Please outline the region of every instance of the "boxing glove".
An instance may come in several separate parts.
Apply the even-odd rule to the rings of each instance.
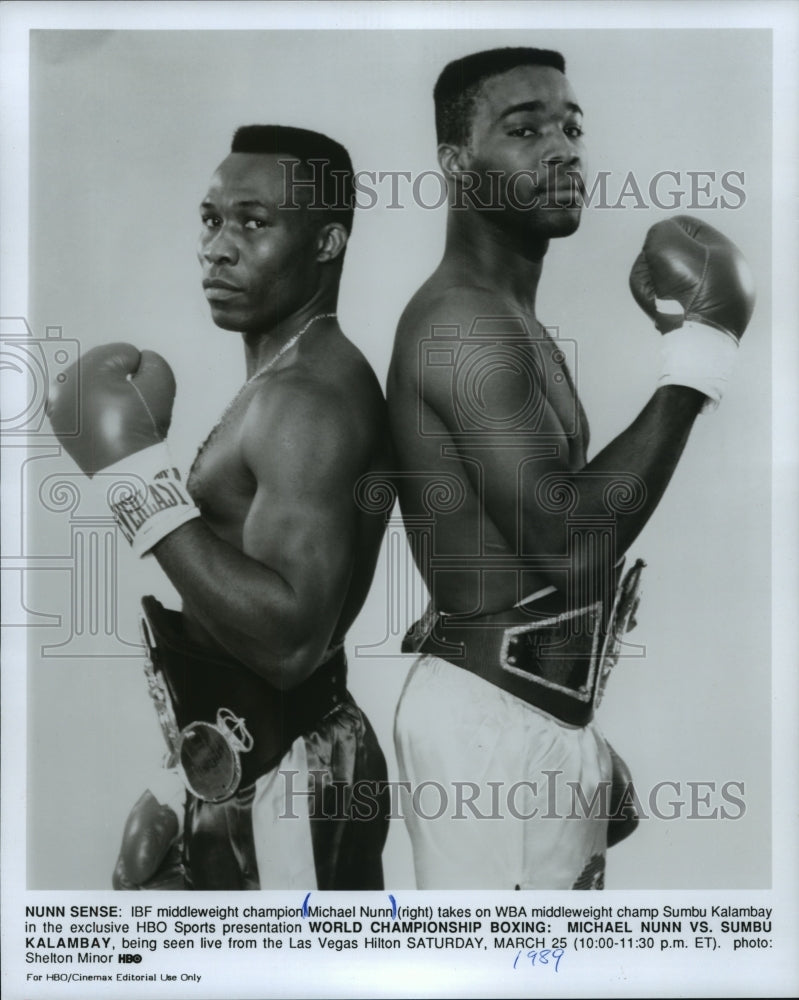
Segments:
[[[125,860],[121,854],[118,859],[112,877],[112,888],[119,890],[182,890],[187,888],[186,879],[186,873],[182,857],[182,848],[179,841],[169,847],[160,865],[149,878],[142,882],[135,882],[128,876],[125,866]]]
[[[93,348],[67,369],[51,387],[48,400],[48,414],[52,427],[65,449],[85,473],[90,476],[150,446],[159,444],[165,439],[169,428],[176,388],[173,373],[164,359],[152,351],[140,352],[130,344],[118,343]],[[78,412],[78,433],[73,433],[71,415]]]
[[[51,388],[48,400],[48,415],[56,437],[89,478],[100,472],[121,481],[109,490],[109,503],[119,527],[138,555],[144,555],[164,536],[200,513],[184,489],[165,442],[171,418],[176,386],[171,369],[164,359],[152,351],[140,352],[130,344],[112,344],[94,348],[63,373]],[[71,414],[78,413],[78,430],[75,434]]]
[[[163,862],[179,833],[179,822],[177,814],[169,804],[161,804],[151,791],[147,790],[134,805],[125,824],[114,880],[138,886],[154,876]]]
[[[610,753],[612,768],[607,839],[607,846],[612,847],[633,833],[639,824],[639,817],[635,806],[636,798],[631,774],[627,765],[606,739],[606,744]]]
[[[630,288],[637,303],[654,321],[663,338],[663,365],[658,385],[674,384],[690,386],[706,394],[713,409],[721,399],[737,355],[738,343],[751,317],[755,298],[753,275],[745,259],[734,243],[716,229],[689,216],[678,216],[653,225],[648,231],[642,251],[633,265],[630,276]]]

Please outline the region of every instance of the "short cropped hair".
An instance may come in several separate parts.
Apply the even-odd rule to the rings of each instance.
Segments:
[[[437,143],[465,144],[469,139],[477,94],[485,80],[521,66],[540,66],[551,67],[565,74],[565,60],[561,54],[551,50],[522,47],[508,47],[475,53],[449,63],[439,75],[434,91]]]
[[[296,127],[277,125],[250,125],[239,127],[235,132],[231,145],[231,153],[248,153],[278,155],[295,158],[311,172],[324,206],[324,216],[327,220],[340,222],[350,233],[352,228],[354,205],[354,191],[353,168],[349,153],[341,144],[321,133]]]

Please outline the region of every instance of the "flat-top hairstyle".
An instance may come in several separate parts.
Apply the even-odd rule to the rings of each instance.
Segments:
[[[550,50],[522,47],[507,47],[474,53],[448,64],[441,73],[434,88],[434,95],[437,139],[439,143],[465,144],[469,139],[477,94],[485,80],[521,66],[540,66],[551,67],[565,74],[565,60],[560,53]]]
[[[319,193],[311,200],[311,208],[319,209],[327,220],[340,222],[349,233],[352,227],[354,204],[354,187],[352,162],[348,152],[341,144],[321,133],[300,128],[278,125],[250,125],[237,128],[231,144],[231,152],[275,155],[296,158],[311,175]]]

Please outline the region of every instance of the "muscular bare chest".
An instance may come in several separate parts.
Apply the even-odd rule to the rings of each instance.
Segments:
[[[199,449],[188,476],[187,487],[204,518],[215,530],[233,542],[239,536],[257,486],[242,457],[240,443],[240,422],[234,415],[213,430],[206,441]]]

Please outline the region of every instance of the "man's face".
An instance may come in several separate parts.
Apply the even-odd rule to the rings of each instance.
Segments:
[[[319,278],[317,262],[317,227],[312,226],[307,209],[296,193],[293,208],[290,186],[291,163],[289,157],[263,154],[233,153],[224,160],[214,175],[200,209],[202,224],[198,253],[203,272],[203,284],[214,322],[221,328],[248,333],[258,333],[268,329],[308,301],[317,289]]]
[[[575,195],[576,187],[567,174],[582,174],[584,147],[582,139],[582,114],[566,77],[551,67],[521,66],[485,81],[476,99],[470,138],[465,152],[469,169],[484,175],[488,170],[501,172],[500,181],[494,183],[508,223],[529,233],[546,237],[564,236],[574,232],[579,224],[582,203]]]

